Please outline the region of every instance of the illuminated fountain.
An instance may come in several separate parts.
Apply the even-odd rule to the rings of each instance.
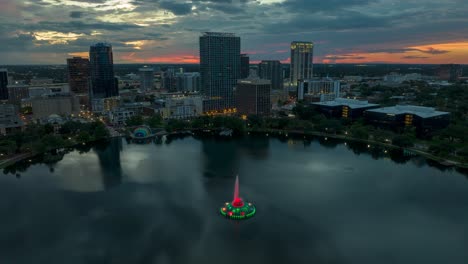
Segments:
[[[231,219],[237,220],[241,220],[253,217],[256,212],[255,206],[251,203],[245,203],[239,196],[239,180],[237,175],[236,177],[233,202],[226,202],[224,206],[220,208],[220,213],[224,216]]]

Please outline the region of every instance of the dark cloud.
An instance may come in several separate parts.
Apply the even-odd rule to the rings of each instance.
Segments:
[[[142,27],[134,24],[122,23],[113,23],[101,22],[87,23],[79,21],[72,21],[63,23],[57,22],[42,21],[36,24],[24,27],[31,30],[40,31],[51,31],[66,32],[85,33],[89,34],[91,32],[95,30],[120,31],[131,29],[141,28]]]
[[[77,11],[74,11],[70,12],[70,17],[73,18],[81,18],[83,16],[83,12]]]
[[[376,0],[345,0],[347,1],[339,0],[329,0],[325,1],[319,0],[290,0],[277,4],[279,7],[284,8],[289,12],[298,13],[311,13],[309,12],[316,13],[322,11],[333,11],[355,6],[363,6],[373,2],[379,2]]]
[[[402,59],[427,59],[430,57],[422,56],[403,56]]]
[[[190,13],[191,12],[192,4],[188,3],[178,3],[170,1],[164,1],[159,4],[160,8],[161,8],[165,9],[175,14],[176,15],[186,15]]]
[[[419,52],[430,54],[434,55],[443,54],[450,52],[451,51],[436,49],[431,47],[426,50],[418,49]]]

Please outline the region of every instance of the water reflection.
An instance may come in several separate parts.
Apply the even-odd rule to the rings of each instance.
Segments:
[[[97,154],[101,170],[102,180],[104,188],[108,189],[121,184],[122,180],[122,171],[120,157],[120,153],[123,149],[122,144],[122,138],[114,138],[109,142],[105,142],[97,143],[94,148],[94,152]]]
[[[189,137],[166,144],[130,145],[119,139],[81,150],[83,154],[73,151],[56,164],[54,174],[38,160],[23,173],[27,176],[18,181],[13,177],[0,177],[0,203],[0,261],[17,264],[30,263],[219,263],[328,263],[332,264],[357,263],[442,263],[449,258],[452,263],[464,263],[468,256],[466,245],[468,213],[468,183],[454,170],[441,171],[429,166],[422,157],[406,157],[396,150],[394,154],[380,147],[350,142],[339,144],[331,148],[323,147],[317,139],[288,139],[290,146],[275,139],[251,137],[233,140],[196,140]],[[239,223],[228,221],[218,215],[219,205],[231,197],[233,181],[232,177],[238,173],[241,177],[241,194],[256,203],[259,212],[253,219]],[[397,166],[390,159],[391,155],[402,156],[412,162]],[[310,142],[310,148],[301,147],[303,142]]]

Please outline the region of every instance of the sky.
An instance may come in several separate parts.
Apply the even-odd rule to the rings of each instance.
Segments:
[[[462,0],[164,0],[0,0],[0,65],[19,64],[65,64],[66,58],[74,56],[88,56],[89,45],[99,42],[107,42],[113,45],[115,63],[199,63],[199,36],[206,31],[234,33],[241,37],[241,51],[250,55],[251,61],[255,62],[266,59],[289,61],[289,46],[291,41],[314,41],[314,63],[399,63],[432,64],[453,63],[468,64],[468,0]]]

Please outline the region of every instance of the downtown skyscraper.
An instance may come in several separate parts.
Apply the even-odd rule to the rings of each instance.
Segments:
[[[8,95],[8,71],[5,69],[0,69],[0,100],[8,100],[9,96]]]
[[[118,96],[118,82],[114,75],[112,45],[105,43],[98,43],[91,46],[89,51],[90,63],[90,74],[91,80],[90,99],[92,100]]]
[[[89,94],[89,80],[90,70],[89,59],[85,58],[78,57],[68,58],[67,60],[68,80],[71,92],[78,94]]]
[[[291,44],[290,70],[290,88],[296,89],[298,81],[313,78],[313,43],[309,42],[293,41]]]
[[[271,82],[271,88],[274,90],[282,90],[283,88],[283,76],[282,65],[280,61],[276,60],[263,60],[259,63],[258,68],[258,74],[260,78],[270,80]]]
[[[206,32],[199,38],[200,50],[200,63],[201,85],[203,95],[207,98],[204,102],[204,111],[222,111],[234,108],[235,104],[234,99],[234,89],[240,76],[240,38],[234,34],[230,33],[222,33]]]

